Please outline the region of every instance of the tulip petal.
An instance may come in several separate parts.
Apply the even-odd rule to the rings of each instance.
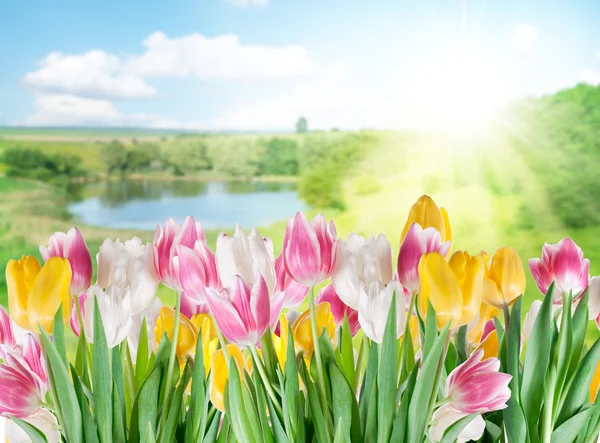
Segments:
[[[285,246],[284,255],[286,268],[295,280],[306,286],[312,286],[317,283],[320,278],[320,269],[321,257],[320,244],[316,233],[306,219],[303,213],[298,212],[295,217],[293,223],[290,236]]]
[[[51,412],[44,408],[40,408],[32,415],[23,419],[23,420],[39,429],[45,436],[47,443],[59,443],[61,440],[58,423],[56,418]],[[11,420],[7,420],[6,425],[4,430],[7,441],[11,443],[27,443],[31,442],[31,439],[21,427]]]
[[[227,340],[236,343],[244,341],[247,339],[248,334],[246,326],[239,313],[229,300],[219,294],[211,288],[208,288],[206,292],[207,300],[213,314],[214,318]]]
[[[262,336],[270,325],[271,318],[271,311],[268,286],[261,274],[258,274],[256,278],[250,294],[249,303],[252,317],[254,320],[256,326],[252,329],[256,332],[258,340]],[[278,311],[273,318],[276,320],[279,313]],[[282,297],[281,300],[278,299],[278,303],[283,303]]]
[[[75,226],[68,231],[64,247],[64,258],[68,259],[71,266],[73,276],[71,284],[71,290],[74,295],[78,295],[85,291],[90,285],[93,271],[92,266],[92,262],[89,249],[80,231]]]

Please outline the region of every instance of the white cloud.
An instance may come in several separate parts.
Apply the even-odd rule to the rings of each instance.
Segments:
[[[224,0],[225,2],[226,3],[235,6],[239,7],[260,6],[266,6],[269,2],[269,0]]]
[[[522,23],[515,26],[513,34],[513,41],[516,46],[520,49],[530,49],[534,48],[537,44],[539,39],[539,32],[537,28],[529,24]]]
[[[589,84],[593,86],[597,86],[600,85],[600,72],[598,72],[588,69],[586,69],[580,73],[579,79],[581,82]]]
[[[156,90],[146,83],[144,79],[139,76],[124,72],[121,60],[117,57],[100,50],[93,50],[81,55],[64,55],[57,52],[53,52],[47,55],[42,62],[39,70],[26,74],[23,79],[25,85],[39,91],[57,93],[75,94],[88,97],[111,98],[148,98],[156,95]]]
[[[192,76],[202,79],[269,79],[295,77],[315,72],[316,65],[305,48],[299,45],[273,46],[241,44],[237,35],[229,34],[213,37],[209,37],[196,33],[180,37],[171,38],[160,32],[154,32],[144,42],[146,52],[139,56],[132,56],[127,64],[126,71],[144,77],[183,77]]]
[[[142,113],[125,114],[119,111],[113,103],[107,100],[86,98],[65,94],[45,94],[37,97],[34,102],[35,113],[19,124],[30,126],[110,126],[162,128],[199,129],[198,125],[180,122],[157,115]]]

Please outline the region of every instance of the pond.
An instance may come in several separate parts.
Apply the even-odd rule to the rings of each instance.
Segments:
[[[109,228],[153,230],[167,218],[171,217],[181,224],[186,216],[191,215],[202,224],[205,229],[230,228],[238,223],[247,228],[254,226],[263,226],[287,219],[297,211],[306,209],[306,205],[299,199],[295,183],[269,183],[232,181],[228,182],[207,182],[176,180],[126,180],[119,182],[108,182],[77,185],[71,190],[74,200],[68,207],[69,211],[78,221],[89,225]]]

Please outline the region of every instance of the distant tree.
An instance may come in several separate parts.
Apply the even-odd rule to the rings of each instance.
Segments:
[[[298,120],[296,124],[296,132],[299,133],[307,133],[308,131],[308,123],[306,118],[302,116],[298,119]]]
[[[128,155],[125,146],[117,140],[114,140],[107,144],[102,151],[102,156],[108,175],[117,172],[124,174],[127,168]]]
[[[261,140],[259,143],[263,145],[264,149],[258,162],[259,175],[269,175],[296,176],[298,173],[298,159],[297,155],[298,147],[297,142],[294,140],[274,137],[268,140]]]

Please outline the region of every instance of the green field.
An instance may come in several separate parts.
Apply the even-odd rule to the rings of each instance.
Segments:
[[[453,230],[453,249],[468,249],[472,254],[484,249],[491,252],[505,245],[515,247],[526,266],[527,258],[539,256],[544,242],[554,243],[566,236],[573,237],[591,260],[591,275],[600,274],[600,89],[582,86],[538,100],[536,108],[529,102],[518,103],[502,120],[471,134],[381,132],[300,134],[279,135],[298,144],[300,189],[312,198],[321,194],[330,194],[324,209],[315,209],[334,219],[340,236],[344,237],[353,231],[365,234],[384,232],[397,252],[400,233],[411,204],[423,193],[427,193],[448,210]],[[67,197],[61,190],[39,182],[6,177],[0,180],[1,229],[0,264],[3,268],[8,259],[36,253],[37,245],[46,242],[49,235],[56,230],[66,231],[72,224],[64,210]],[[102,172],[101,141],[80,142],[81,133],[61,133],[62,141],[44,140],[44,133],[33,131],[36,138],[27,139],[27,133],[3,130],[0,134],[0,150],[18,143],[48,152],[80,155],[88,169],[97,173]],[[163,155],[173,147],[198,142],[216,148],[227,145],[252,146],[266,136],[252,135],[179,136],[167,133],[157,142]],[[152,232],[118,231],[80,226],[94,254],[106,236],[126,238],[136,234],[146,241],[151,241]],[[278,252],[285,224],[284,220],[273,225],[260,227],[261,234],[271,237]],[[525,297],[525,309],[540,295],[529,275]],[[206,232],[212,247],[219,230]],[[5,285],[3,281],[0,290],[0,302],[6,304]],[[590,324],[589,337],[598,336],[598,331]],[[214,174],[215,170],[198,172],[198,176]],[[258,154],[243,152],[255,160]],[[91,141],[95,134],[84,133]],[[173,297],[163,289],[162,296]],[[149,134],[137,133],[139,139]]]

